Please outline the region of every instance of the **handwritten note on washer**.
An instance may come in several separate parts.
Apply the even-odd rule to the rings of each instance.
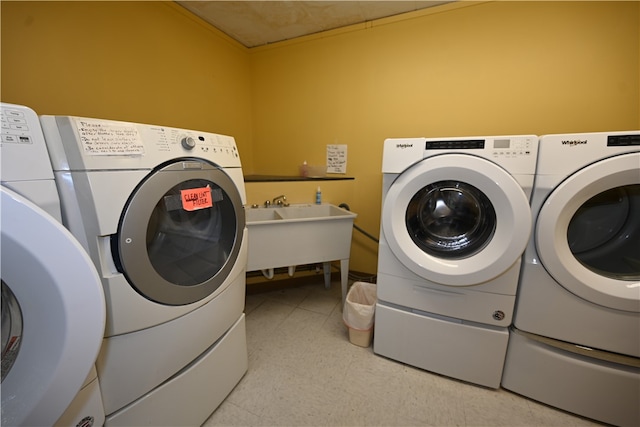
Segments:
[[[144,145],[136,127],[133,125],[121,122],[113,122],[101,120],[83,119],[76,119],[76,125],[84,152],[89,155],[144,155]]]
[[[344,174],[346,173],[347,159],[347,145],[327,145],[327,173],[335,173]]]

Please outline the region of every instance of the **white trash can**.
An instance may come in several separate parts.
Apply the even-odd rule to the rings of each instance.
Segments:
[[[375,307],[377,299],[377,285],[372,283],[362,282],[354,282],[347,295],[343,312],[343,320],[349,331],[349,338],[351,343],[363,347],[369,347],[373,333],[374,321]]]

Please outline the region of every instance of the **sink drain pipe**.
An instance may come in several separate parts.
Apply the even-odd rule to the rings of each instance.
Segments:
[[[262,269],[261,271],[264,277],[268,279],[273,279],[274,275],[274,269],[272,268],[268,269]]]
[[[377,238],[361,228],[354,223],[353,226],[356,230],[360,232],[370,239],[376,242],[376,243],[380,243],[379,242],[378,238]],[[350,211],[350,209],[349,205],[345,203],[341,203],[338,207]]]
[[[261,271],[264,277],[270,280],[273,279],[275,273],[275,269],[274,268],[270,268],[268,269],[262,269]],[[293,277],[294,274],[296,269],[296,268],[295,264],[294,266],[289,266],[288,269],[288,273],[289,277]]]

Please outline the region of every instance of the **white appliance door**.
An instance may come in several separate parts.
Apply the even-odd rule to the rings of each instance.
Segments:
[[[149,300],[168,305],[181,305],[193,303],[207,297],[222,285],[230,273],[238,257],[245,227],[245,215],[240,193],[231,178],[218,168],[204,161],[195,159],[182,159],[163,166],[153,172],[138,186],[129,199],[121,217],[117,234],[112,236],[112,252],[118,268],[137,291]]]
[[[95,361],[102,342],[105,323],[105,301],[101,284],[93,264],[80,245],[65,228],[43,210],[16,193],[1,186],[1,268],[3,292],[2,311],[2,426],[32,425],[43,426],[53,425],[77,394]]]
[[[535,241],[542,264],[558,283],[574,294],[595,304],[614,309],[640,313],[640,153],[631,153],[605,159],[582,169],[566,179],[551,192],[540,210],[536,226]]]
[[[406,267],[421,277],[447,286],[463,286],[476,285],[492,279],[503,273],[516,262],[523,252],[531,232],[531,214],[528,200],[521,186],[508,172],[492,162],[476,156],[461,154],[444,154],[422,160],[399,175],[390,187],[383,201],[382,216],[382,228],[391,250]]]

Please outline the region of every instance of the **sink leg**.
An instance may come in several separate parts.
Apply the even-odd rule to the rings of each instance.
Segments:
[[[349,259],[340,260],[341,284],[342,302],[342,307],[344,307],[345,302],[346,298],[348,283],[349,261]]]
[[[326,289],[330,289],[331,283],[331,263],[329,262],[324,262],[323,265],[324,279],[325,287]]]
[[[340,260],[341,286],[342,306],[343,307],[346,300],[346,297],[348,285],[349,259]],[[323,265],[325,288],[329,290],[331,283],[331,262],[324,262]]]

